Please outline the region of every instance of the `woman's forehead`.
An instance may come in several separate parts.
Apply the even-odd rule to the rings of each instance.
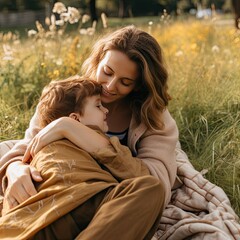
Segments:
[[[136,63],[132,60],[124,53],[120,51],[116,50],[110,50],[108,51],[107,51],[103,60],[102,59],[103,63],[104,64],[108,67],[115,73],[121,75],[123,77],[135,80],[137,77],[138,71],[138,67]]]

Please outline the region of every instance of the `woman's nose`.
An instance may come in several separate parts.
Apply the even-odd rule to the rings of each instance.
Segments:
[[[113,77],[113,79],[109,80],[107,84],[106,85],[107,89],[110,90],[114,90],[116,85],[116,81]]]

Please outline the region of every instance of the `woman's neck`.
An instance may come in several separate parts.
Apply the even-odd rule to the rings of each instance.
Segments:
[[[104,107],[108,108],[109,112],[107,115],[107,120],[109,128],[109,131],[114,132],[120,132],[124,131],[129,127],[132,115],[131,109],[129,103],[129,101],[120,101],[116,102],[107,104],[102,104],[105,106]]]

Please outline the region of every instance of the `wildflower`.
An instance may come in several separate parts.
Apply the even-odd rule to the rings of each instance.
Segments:
[[[95,19],[92,24],[92,28],[96,29],[97,23],[97,21]]]
[[[45,31],[42,25],[39,21],[36,21],[36,23],[35,21],[36,27],[39,33],[44,33]]]
[[[183,55],[183,51],[180,50],[176,52],[175,55],[177,57],[181,57]]]
[[[50,26],[51,22],[49,17],[46,17],[45,20],[45,24],[48,26]]]
[[[90,16],[86,14],[85,13],[82,17],[82,22],[83,24],[89,21],[90,20]]]
[[[68,7],[69,19],[70,20],[68,20],[70,24],[73,24],[79,21],[80,17],[81,17],[79,12],[78,9],[77,9],[73,7]]]
[[[60,2],[56,2],[54,5],[52,12],[55,13],[61,14],[62,13],[67,11],[67,10],[64,4]]]
[[[37,31],[32,29],[33,30],[29,30],[28,33],[28,37],[31,37],[36,35],[37,33]]]
[[[63,64],[63,60],[60,58],[58,58],[55,62],[57,63],[55,64],[59,66]]]
[[[83,35],[87,35],[87,29],[83,28],[82,27],[79,31],[80,34]]]
[[[14,60],[13,59],[13,52],[10,46],[5,44],[3,44],[3,49],[4,55],[2,59],[6,61]]]
[[[211,50],[212,50],[213,53],[217,53],[221,50],[220,49],[217,45],[214,45]]]
[[[105,28],[107,28],[107,17],[105,13],[102,13],[101,16],[102,21],[104,29]]]
[[[57,33],[58,33],[59,36],[62,36],[64,32],[64,30],[63,29],[59,29]]]
[[[51,17],[50,22],[51,20],[51,25],[56,25],[56,18],[54,14],[52,14]]]
[[[95,33],[95,28],[91,27],[89,28],[87,28],[87,34],[91,36]]]
[[[56,20],[55,24],[57,25],[55,26],[63,26],[65,22],[63,21],[65,20],[60,19],[62,20]]]
[[[61,13],[60,15],[60,19],[65,22],[68,22],[70,15],[69,17],[69,13],[65,12],[67,13]]]
[[[39,65],[43,68],[47,67],[45,66],[47,65],[43,62]]]
[[[56,26],[54,25],[50,25],[49,28],[50,31],[53,32],[56,30]]]

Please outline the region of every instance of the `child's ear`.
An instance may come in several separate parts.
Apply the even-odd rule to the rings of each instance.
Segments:
[[[79,113],[72,113],[68,116],[71,118],[77,121],[81,122],[81,117]]]

